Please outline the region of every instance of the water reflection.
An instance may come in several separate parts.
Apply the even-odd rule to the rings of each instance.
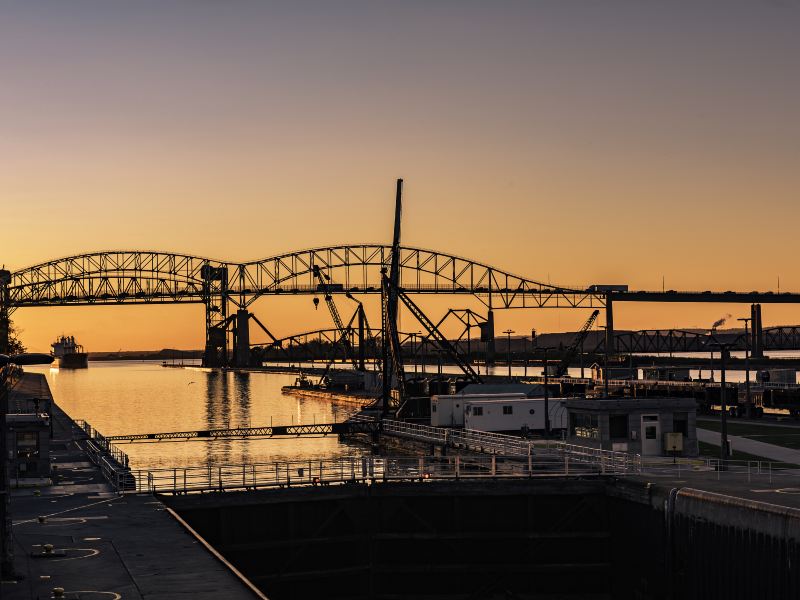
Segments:
[[[112,362],[92,362],[87,370],[60,370],[47,367],[32,367],[27,370],[44,373],[60,406],[74,419],[84,418],[106,435],[235,427],[252,427],[303,422],[329,422],[342,419],[357,407],[347,405],[335,406],[326,401],[282,395],[281,386],[293,383],[295,376],[263,373],[227,373],[199,368],[165,368],[155,362],[116,361]],[[341,445],[335,437],[321,438],[263,439],[235,439],[127,444],[122,447],[136,468],[163,466],[167,467],[213,463],[271,462],[277,460],[301,459],[350,453],[354,450]]]
[[[206,390],[205,417],[205,429],[215,429],[242,428],[251,426],[251,389],[249,373],[209,371],[205,373]],[[222,438],[217,440],[204,442],[207,463],[226,463],[234,461],[250,462],[249,444],[239,444],[239,440]],[[234,451],[238,446],[239,454],[235,455]],[[231,390],[231,379],[233,384]]]

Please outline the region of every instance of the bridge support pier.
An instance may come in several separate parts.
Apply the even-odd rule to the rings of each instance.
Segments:
[[[614,327],[613,306],[612,296],[609,292],[606,296],[606,324],[605,347],[607,356],[613,356],[617,352],[615,333]]]
[[[486,366],[495,366],[495,356],[496,350],[495,341],[494,318],[493,310],[490,309],[487,314],[487,319],[485,324],[481,328],[481,340],[486,342],[485,357]]]
[[[228,271],[226,266],[217,267],[206,263],[201,269],[201,276],[203,283],[203,301],[205,305],[206,321],[206,342],[202,364],[206,367],[222,367],[228,365],[228,354],[227,333],[228,319],[227,315],[228,305],[227,289],[228,285]]]
[[[764,342],[762,321],[761,314],[761,304],[753,304],[751,307],[751,319],[752,323],[751,332],[752,339],[750,344],[751,350],[751,356],[754,358],[763,358],[764,354]]]
[[[240,367],[246,367],[250,366],[250,346],[249,323],[250,315],[247,309],[239,309],[236,313],[234,335],[234,352],[233,361],[235,366]]]

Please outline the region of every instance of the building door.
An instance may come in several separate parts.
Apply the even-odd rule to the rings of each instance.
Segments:
[[[642,430],[642,456],[648,456],[661,455],[660,430],[658,415],[642,415],[641,432]]]

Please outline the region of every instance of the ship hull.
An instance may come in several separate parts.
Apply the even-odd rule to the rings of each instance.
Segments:
[[[72,369],[88,368],[88,353],[69,353],[71,354],[66,354],[62,357],[58,359],[58,364],[59,368]]]

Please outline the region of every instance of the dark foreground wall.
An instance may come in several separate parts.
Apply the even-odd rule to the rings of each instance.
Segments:
[[[750,532],[745,516],[751,509],[740,506],[714,507],[708,496],[672,492],[637,482],[556,479],[524,481],[389,483],[202,495],[164,499],[201,535],[274,600],[296,598],[626,598],[669,600],[673,598],[796,598],[798,589],[796,560],[800,559],[796,537],[772,515],[754,523],[761,533]],[[783,578],[767,587],[758,583],[762,573]]]

